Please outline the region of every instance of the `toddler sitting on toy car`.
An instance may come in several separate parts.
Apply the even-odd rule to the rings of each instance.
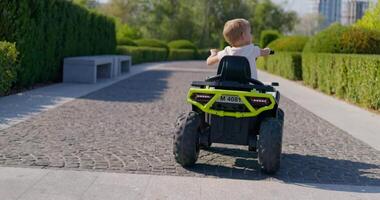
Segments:
[[[251,70],[251,76],[253,79],[257,79],[256,58],[260,56],[265,56],[269,55],[271,50],[268,48],[262,49],[252,44],[252,38],[250,24],[248,20],[242,19],[234,19],[226,22],[224,26],[223,34],[225,39],[230,46],[225,47],[225,49],[221,51],[217,51],[216,49],[210,49],[211,55],[207,59],[207,64],[212,65],[218,63],[224,56],[229,55],[243,56],[247,58],[249,62]]]

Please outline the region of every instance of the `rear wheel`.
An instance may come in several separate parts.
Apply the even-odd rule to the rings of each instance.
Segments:
[[[281,155],[282,143],[282,132],[283,114],[281,119],[281,113],[275,118],[267,118],[263,120],[260,127],[259,138],[258,155],[259,163],[261,167],[264,172],[269,174],[273,174],[277,172],[280,166]]]
[[[200,147],[199,142],[199,133],[201,122],[201,115],[196,112],[192,111],[187,114],[186,113],[178,117],[174,133],[173,150],[174,155],[177,162],[183,166],[191,166],[197,161]]]

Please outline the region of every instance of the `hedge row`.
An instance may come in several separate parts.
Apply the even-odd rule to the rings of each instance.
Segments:
[[[124,46],[118,46],[117,49],[117,53],[120,54],[132,56],[132,60],[133,64],[137,64],[145,62],[167,61],[167,51],[165,48],[145,47]]]
[[[0,40],[4,40],[16,43],[17,48],[20,52],[20,57],[21,69],[19,73],[17,84],[24,87],[39,83],[55,81],[61,81],[62,77],[62,61],[64,57],[100,54],[109,54],[114,53],[116,45],[115,36],[115,26],[113,20],[88,10],[69,1],[57,0],[0,0]]]
[[[196,51],[188,49],[171,49],[168,54],[166,49],[164,48],[147,47],[125,46],[121,45],[117,47],[117,53],[120,54],[133,56],[132,57],[133,64],[137,64],[145,62],[165,61],[170,60],[172,61],[177,60],[205,60],[209,55],[209,49],[203,49]]]
[[[309,39],[307,36],[285,36],[275,40],[267,46],[273,50],[277,51],[296,52],[302,52],[305,46]]]
[[[10,43],[6,42],[0,42],[0,96],[5,95],[10,89],[16,80],[17,76],[18,64],[18,52],[16,49],[15,44]]]
[[[318,89],[328,94],[332,94],[349,101],[371,109],[380,110],[380,56],[371,55],[337,54],[326,54],[304,53],[303,58],[302,70],[303,72],[303,79],[306,84]]]
[[[338,24],[333,24],[327,28],[317,34],[308,41],[304,48],[304,52],[323,53],[330,53],[353,54],[380,54],[380,31],[372,30],[367,30],[362,28],[345,26]]]
[[[268,72],[276,74],[292,80],[302,80],[302,57],[301,53],[297,52],[276,52],[276,54],[269,57],[262,57],[258,59],[257,63],[257,67],[264,70],[268,71]]]

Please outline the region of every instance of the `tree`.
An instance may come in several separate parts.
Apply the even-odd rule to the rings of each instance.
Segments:
[[[294,12],[286,12],[280,7],[274,4],[269,0],[263,0],[262,2],[255,5],[253,13],[250,20],[252,24],[253,29],[252,30],[254,37],[259,38],[260,34],[263,30],[269,30],[267,29],[277,30],[282,33],[286,33],[292,31],[294,27],[298,20],[297,14]]]
[[[100,12],[104,13],[104,14],[118,18],[123,22],[121,23],[127,23],[133,26],[136,25],[136,26],[140,26],[141,19],[143,18],[144,10],[143,10],[145,5],[149,3],[148,0],[110,0],[110,2],[103,6],[104,7],[99,8]]]
[[[324,18],[322,15],[316,14],[307,14],[303,16],[295,26],[293,34],[294,33],[298,35],[315,35],[320,29],[320,24],[323,24]]]
[[[358,21],[356,25],[360,27],[366,28],[372,30],[376,30],[380,31],[380,1],[375,8],[375,9],[367,11],[363,17],[363,18]]]
[[[97,6],[98,2],[95,0],[73,0],[74,3],[78,4],[87,8],[94,8]]]

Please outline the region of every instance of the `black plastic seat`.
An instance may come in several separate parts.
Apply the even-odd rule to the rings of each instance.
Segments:
[[[248,59],[244,57],[240,56],[224,56],[220,62],[218,67],[217,74],[220,78],[219,81],[227,81],[238,82],[243,84],[247,84],[250,82],[251,78],[251,74],[250,65]]]

